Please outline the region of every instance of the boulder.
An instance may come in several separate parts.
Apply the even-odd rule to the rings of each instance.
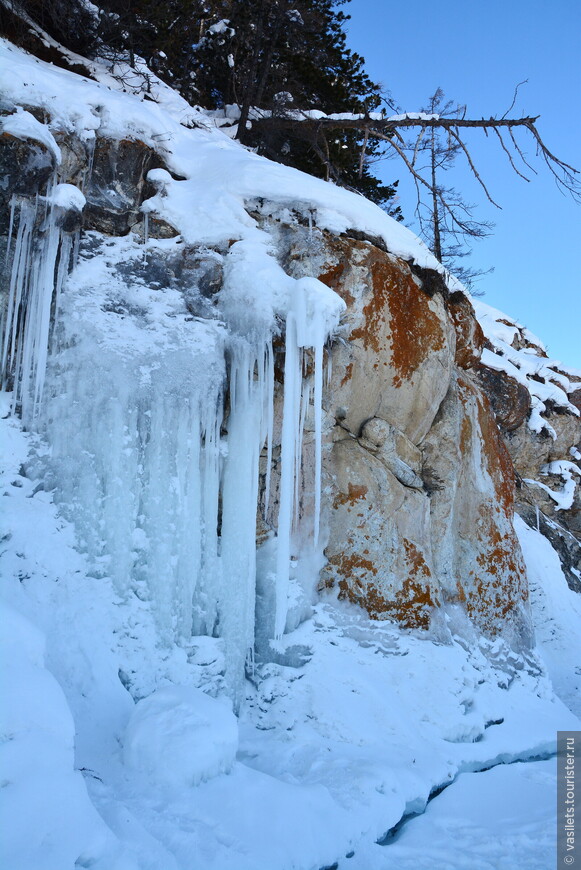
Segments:
[[[101,137],[97,139],[94,150],[92,168],[87,180],[85,191],[87,202],[85,217],[87,227],[111,235],[124,235],[142,218],[139,208],[144,199],[147,188],[146,176],[149,169],[160,165],[160,161],[154,150],[141,141],[125,139],[118,141]]]
[[[516,429],[526,421],[530,408],[530,395],[527,388],[506,372],[492,369],[479,363],[474,363],[474,369],[479,383],[490,402],[493,411],[498,424],[505,430],[510,432]]]

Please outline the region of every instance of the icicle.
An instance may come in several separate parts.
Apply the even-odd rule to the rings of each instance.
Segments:
[[[69,234],[65,234],[61,240],[55,284],[54,297],[54,315],[53,326],[57,322],[60,310],[61,296],[63,286],[68,273],[71,260],[71,250],[74,250],[74,245],[78,238],[78,234],[76,234],[74,240]]]
[[[265,373],[266,383],[266,408],[265,412],[266,420],[267,458],[265,488],[265,501],[264,514],[267,515],[269,505],[271,481],[272,455],[273,449],[274,413],[274,357],[272,345],[272,341],[267,342],[266,359],[266,369]]]
[[[37,212],[36,205],[32,206],[28,200],[23,200],[21,204],[18,229],[14,252],[14,256],[9,291],[9,298],[4,333],[4,338],[2,356],[2,365],[3,383],[5,383],[11,369],[14,370],[18,331],[21,320],[21,304],[26,295],[31,255],[31,240]]]
[[[315,497],[313,542],[316,550],[319,541],[321,498],[322,450],[322,396],[323,374],[323,344],[325,337],[322,326],[318,324],[319,328],[315,348],[314,396],[315,434]]]
[[[149,213],[145,211],[144,218],[144,260],[146,257],[146,252],[149,240]]]
[[[285,346],[284,390],[281,450],[281,467],[280,500],[277,535],[276,598],[275,625],[275,639],[281,639],[285,627],[287,610],[288,589],[290,576],[291,537],[293,513],[293,500],[296,469],[295,462],[295,447],[298,441],[300,402],[297,398],[300,394],[300,387],[302,376],[297,338],[297,330],[295,314],[291,311],[287,316]]]
[[[80,238],[81,234],[78,230],[74,235],[73,246],[71,261],[71,268],[74,269],[78,264],[80,249]]]
[[[84,193],[91,181],[94,163],[94,159],[96,143],[96,137],[91,140],[88,140],[86,144],[87,158],[87,163],[85,171],[83,174],[81,189]]]
[[[540,532],[540,514],[538,505],[535,506],[536,516],[536,528],[537,532]]]
[[[302,465],[303,444],[305,427],[311,396],[311,390],[309,382],[302,377],[303,367],[303,354],[301,350],[299,360],[299,366],[301,373],[302,386],[300,400],[300,410],[298,432],[295,455],[295,480],[294,503],[294,529],[298,530],[300,507],[300,498],[301,484],[303,483],[301,471]]]
[[[248,650],[254,647],[254,623],[256,568],[256,509],[258,497],[258,478],[259,458],[263,442],[261,435],[264,425],[264,385],[253,373],[264,369],[267,350],[264,341],[254,348],[244,338],[234,342],[230,365],[230,386],[231,408],[228,424],[228,452],[225,465],[222,492],[221,560],[223,590],[220,603],[220,633],[225,639],[228,683],[236,705],[242,700],[242,682]]]
[[[214,403],[204,404],[202,420],[203,442],[201,466],[203,482],[201,516],[202,546],[202,557],[199,584],[198,607],[193,612],[192,630],[194,634],[212,634],[217,620],[220,583],[220,568],[218,546],[218,522],[221,469],[221,456],[220,429],[222,421],[222,410],[223,398],[221,392],[214,398]]]
[[[21,400],[23,421],[29,423],[37,413],[43,390],[48,352],[51,307],[55,281],[55,267],[60,241],[60,231],[53,220],[52,209],[49,208],[46,220],[45,236],[37,254],[33,259],[26,307],[25,326],[22,336],[22,366],[18,379],[20,383],[16,395]]]
[[[12,195],[10,202],[10,211],[8,235],[6,255],[5,258],[5,268],[8,269],[8,265],[10,261],[11,244],[12,242],[14,223],[14,218],[17,200],[15,195]]]

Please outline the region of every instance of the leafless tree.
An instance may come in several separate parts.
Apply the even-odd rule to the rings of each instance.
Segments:
[[[538,174],[525,156],[523,143],[516,138],[523,131],[531,137],[537,156],[547,167],[561,190],[570,194],[577,202],[581,202],[581,177],[578,170],[555,155],[545,143],[537,127],[539,116],[528,116],[517,118],[492,116],[488,118],[448,117],[437,114],[417,113],[412,112],[391,116],[380,113],[311,117],[310,112],[295,112],[286,116],[266,116],[253,120],[253,126],[265,128],[270,127],[294,129],[299,125],[315,140],[338,131],[354,130],[362,134],[365,140],[374,138],[386,143],[386,148],[398,156],[417,183],[432,195],[433,186],[431,173],[418,169],[409,148],[409,141],[404,138],[407,131],[417,131],[417,142],[430,130],[445,131],[465,159],[469,168],[489,201],[497,207],[501,207],[493,198],[472,157],[466,136],[467,131],[482,130],[487,137],[492,132],[512,168],[523,180],[530,181],[529,173]],[[442,193],[436,197],[445,212],[451,207]]]

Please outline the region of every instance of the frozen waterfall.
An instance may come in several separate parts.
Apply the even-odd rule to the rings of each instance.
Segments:
[[[180,288],[170,286],[161,291],[147,281],[148,257],[169,257],[176,242],[148,242],[147,258],[134,236],[112,239],[86,232],[77,264],[67,279],[73,236],[59,228],[60,200],[54,193],[44,200],[14,204],[11,226],[12,268],[7,302],[4,308],[2,358],[4,384],[13,383],[13,408],[20,408],[26,425],[42,433],[51,449],[40,465],[64,514],[74,521],[80,547],[89,554],[96,574],[111,577],[121,598],[133,595],[151,603],[162,644],[187,642],[194,634],[222,637],[226,656],[226,679],[235,700],[240,701],[245,663],[255,647],[256,527],[261,452],[266,451],[266,506],[268,510],[275,431],[275,357],[272,340],[284,324],[285,352],[276,537],[274,637],[285,633],[291,561],[305,542],[296,539],[300,495],[302,439],[309,407],[313,401],[315,452],[313,524],[306,547],[319,548],[321,468],[323,347],[345,307],[337,295],[313,278],[292,279],[278,266],[264,234],[254,242],[236,242],[224,257],[224,279],[213,317],[191,317]],[[313,355],[313,374],[304,376],[305,353]]]

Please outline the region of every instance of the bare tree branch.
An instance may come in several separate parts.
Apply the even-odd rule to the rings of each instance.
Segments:
[[[514,91],[513,98],[511,104],[505,113],[502,117],[504,120],[506,117],[513,109],[517,99],[519,88],[524,84],[528,83],[528,79],[525,79],[517,84]]]
[[[372,117],[368,114],[352,115],[347,117],[331,115],[313,119],[307,113],[302,117],[297,113],[281,117],[265,117],[254,119],[253,124],[256,130],[269,127],[292,128],[296,130],[298,126],[320,131],[356,131],[367,137],[381,140],[389,143],[403,160],[402,148],[395,145],[396,132],[413,127],[420,130],[416,143],[418,149],[424,130],[432,128],[446,130],[464,152],[473,173],[483,188],[488,199],[496,206],[500,207],[491,196],[476,168],[460,131],[464,129],[482,129],[487,136],[489,130],[493,130],[499,139],[502,149],[510,159],[512,166],[520,177],[525,178],[517,168],[504,141],[498,134],[504,129],[508,130],[515,151],[529,169],[537,174],[525,157],[513,133],[518,128],[523,128],[531,134],[542,158],[560,186],[567,191],[577,200],[581,199],[581,185],[578,177],[579,171],[553,154],[544,142],[536,126],[539,116],[528,116],[520,118],[494,117],[480,119],[413,113],[385,118]],[[415,159],[404,161],[408,170],[414,174]]]
[[[516,150],[524,164],[536,175],[538,174],[536,170],[529,164],[517,142],[513,132],[511,128],[509,128],[509,134]]]
[[[499,130],[494,127],[494,132],[495,132],[499,140],[502,149],[506,154],[511,166],[517,175],[525,181],[530,182],[531,179],[527,178],[524,174],[521,173],[515,164],[512,156],[509,150],[506,146]]]
[[[476,168],[469,152],[465,144],[456,131],[452,128],[450,128],[450,132],[454,139],[458,142],[466,157],[472,172],[484,191],[489,201],[498,208],[502,208],[492,197]]]

